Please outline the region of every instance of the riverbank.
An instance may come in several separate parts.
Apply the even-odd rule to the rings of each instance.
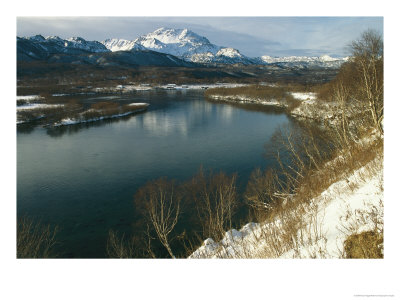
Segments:
[[[110,119],[118,118],[145,111],[149,105],[148,103],[131,103],[126,105],[122,108],[117,109],[118,113],[106,113],[102,110],[90,109],[81,113],[77,117],[69,118],[65,118],[58,122],[52,124],[52,126],[58,127],[59,126],[64,126],[85,123],[95,122],[103,120]],[[93,117],[87,117],[91,115]]]
[[[207,90],[205,94],[207,99],[211,100],[221,101],[229,103],[243,103],[256,104],[266,106],[271,106],[285,109],[288,114],[296,118],[303,119],[308,119],[333,125],[340,122],[341,111],[337,103],[319,100],[315,92],[293,91],[289,89],[286,92],[283,87],[275,86],[266,87],[254,86],[248,86],[243,92],[239,89],[229,88],[215,88]]]
[[[17,124],[25,124],[39,121],[44,127],[56,127],[84,123],[88,123],[95,122],[107,119],[113,119],[122,117],[141,112],[146,111],[149,105],[148,103],[121,103],[110,101],[110,99],[119,98],[114,96],[106,97],[97,97],[95,103],[90,104],[90,108],[85,104],[76,99],[70,98],[56,100],[53,98],[60,98],[65,95],[61,96],[58,94],[51,97],[44,97],[39,95],[17,96],[17,105],[16,109],[17,115]]]
[[[306,168],[296,152],[289,135],[287,145],[294,155],[295,161],[299,161],[301,172],[292,177],[291,172],[283,171],[290,180],[296,182],[295,187],[291,192],[281,193],[279,188],[274,190],[270,200],[255,203],[259,211],[263,211],[264,216],[257,221],[248,223],[239,230],[233,229],[227,231],[221,240],[215,241],[210,238],[206,239],[201,246],[192,253],[188,258],[366,258],[383,258],[383,136],[375,130],[360,130],[361,122],[354,121],[360,112],[352,106],[343,112],[339,102],[319,100],[317,93],[294,90],[276,86],[262,87],[256,85],[242,89],[211,89],[206,92],[207,99],[232,103],[254,104],[284,108],[287,114],[299,119],[307,119],[315,121],[332,129],[330,141],[335,144],[336,154],[329,160],[322,163],[313,160],[319,156],[321,150],[317,150],[314,154],[307,152],[312,149],[304,148],[313,168]],[[281,204],[271,208],[268,202],[275,198],[278,193]],[[267,176],[263,180],[270,182]],[[374,249],[371,254],[368,249]]]
[[[325,168],[316,172],[314,176],[324,177],[329,173],[336,172],[334,181],[318,195],[306,201],[293,201],[287,198],[284,205],[274,218],[258,223],[251,222],[243,226],[240,230],[232,229],[226,232],[224,237],[219,241],[215,241],[209,238],[204,241],[203,245],[193,252],[188,258],[383,258],[383,141],[379,135],[375,134],[368,138],[364,138],[358,151],[363,151],[364,158],[368,154],[370,158],[363,161],[358,161],[358,166],[353,170],[347,168],[343,169],[343,165],[348,165],[350,160],[354,160],[351,153],[338,155],[325,164]]]

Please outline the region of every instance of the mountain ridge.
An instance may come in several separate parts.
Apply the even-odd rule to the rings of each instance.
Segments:
[[[239,50],[231,47],[220,46],[213,44],[206,38],[186,28],[182,29],[175,29],[163,27],[132,40],[112,38],[101,41],[88,41],[80,37],[74,37],[63,39],[57,36],[52,36],[44,37],[41,35],[37,35],[29,37],[17,37],[17,56],[18,60],[45,60],[56,54],[77,55],[82,55],[92,53],[102,53],[126,51],[133,53],[130,55],[138,55],[138,51],[152,51],[174,56],[179,60],[185,61],[189,63],[210,64],[274,65],[279,67],[314,68],[339,68],[341,64],[347,60],[347,58],[333,58],[327,55],[311,57],[302,56],[273,57],[266,55],[252,58],[241,54]],[[142,63],[146,64],[146,60]]]

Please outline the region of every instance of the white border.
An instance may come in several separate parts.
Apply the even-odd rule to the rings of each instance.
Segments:
[[[397,45],[398,11],[394,4],[374,1],[239,1],[152,1],[148,3],[114,0],[100,3],[77,1],[24,1],[15,2],[2,11],[2,34],[1,57],[3,64],[1,81],[7,92],[0,101],[6,102],[6,111],[13,113],[2,120],[2,158],[2,188],[7,190],[1,200],[1,277],[1,291],[2,299],[160,299],[205,299],[332,299],[354,299],[354,294],[396,294],[396,299],[400,295],[394,271],[397,271],[399,250],[396,238],[398,226],[397,220],[399,198],[395,189],[398,179],[397,139],[399,126],[396,120],[399,105],[392,103],[399,100],[395,88],[395,75],[398,71]],[[385,259],[378,261],[349,261],[325,260],[321,261],[299,260],[231,260],[227,261],[117,260],[15,260],[15,182],[16,178],[15,95],[15,37],[16,16],[99,16],[257,16],[296,16],[303,15],[332,16],[384,16],[385,36],[385,127]]]

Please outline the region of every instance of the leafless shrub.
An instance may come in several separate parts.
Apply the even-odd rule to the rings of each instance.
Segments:
[[[248,204],[252,209],[253,213],[258,221],[264,221],[271,216],[271,212],[275,211],[274,207],[280,204],[281,202],[276,192],[278,189],[278,185],[279,181],[277,177],[277,173],[272,170],[266,170],[264,173],[258,168],[252,172],[246,190],[245,194],[245,198]]]
[[[118,233],[113,231],[114,230],[109,230],[108,241],[107,240],[106,252],[109,258],[130,258],[134,257],[134,253],[135,245],[133,239],[127,240],[125,238],[124,234],[120,237],[119,238]]]
[[[32,220],[32,219],[24,217],[25,218],[20,218],[17,222],[17,258],[47,258],[54,257],[53,248],[56,243],[56,239],[57,227],[53,228],[49,225],[46,226]]]

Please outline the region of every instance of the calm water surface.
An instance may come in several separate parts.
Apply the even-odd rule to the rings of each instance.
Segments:
[[[77,125],[56,129],[37,128],[17,131],[17,211],[19,216],[31,216],[45,223],[59,226],[59,251],[61,257],[103,257],[109,229],[130,233],[134,210],[133,197],[138,188],[148,181],[164,176],[182,181],[187,180],[197,172],[200,166],[217,171],[221,170],[228,173],[238,172],[238,183],[243,189],[252,170],[256,167],[267,168],[272,162],[265,158],[265,146],[279,126],[298,126],[283,113],[278,113],[246,110],[232,105],[206,102],[201,91],[175,92],[153,91],[115,98],[112,101],[147,102],[151,104],[147,112],[117,120],[86,125]],[[98,97],[85,97],[85,102],[98,101]]]

